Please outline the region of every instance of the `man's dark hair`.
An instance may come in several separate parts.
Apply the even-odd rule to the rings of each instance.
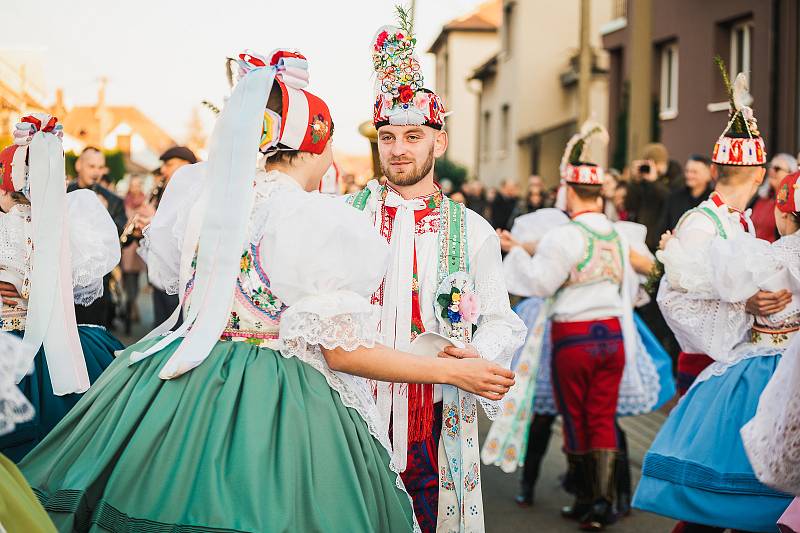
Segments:
[[[95,152],[100,153],[102,153],[102,151],[96,147],[94,146],[87,146],[82,150],[80,155],[79,157],[87,153]]]
[[[693,154],[689,156],[687,160],[701,163],[708,167],[710,167],[711,163],[711,161],[708,157],[698,154]]]
[[[567,185],[572,189],[581,200],[592,200],[600,197],[602,193],[602,187],[599,185],[582,184],[568,183]]]

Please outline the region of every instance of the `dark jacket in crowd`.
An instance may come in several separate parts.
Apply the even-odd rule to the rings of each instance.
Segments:
[[[488,219],[489,204],[484,195],[477,196],[465,194],[465,198],[467,207],[477,213],[483,217]]]
[[[710,196],[713,191],[713,185],[709,184],[705,190],[697,197],[693,197],[689,188],[684,187],[671,193],[668,197],[663,213],[661,227],[659,235],[663,234],[666,230],[674,230],[681,217],[688,211],[696,207]]]
[[[629,220],[645,225],[647,229],[646,245],[653,251],[657,250],[662,232],[663,214],[670,193],[685,187],[685,180],[680,166],[674,161],[670,161],[666,174],[659,176],[656,181],[651,182],[637,177],[629,182],[625,204],[625,208],[628,213]]]
[[[90,189],[105,199],[108,206],[108,211],[117,228],[118,235],[121,235],[127,223],[127,217],[123,199],[99,184],[95,184]],[[81,188],[76,181],[72,181],[67,188],[67,192],[72,192]]]
[[[496,229],[503,229],[510,230],[510,224],[512,215],[517,206],[518,200],[517,198],[508,198],[498,192],[491,206],[491,224]]]

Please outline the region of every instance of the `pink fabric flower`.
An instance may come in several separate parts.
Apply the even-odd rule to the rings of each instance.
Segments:
[[[460,312],[464,321],[475,324],[480,312],[480,298],[475,293],[468,292],[464,293],[461,293],[461,299],[459,307]]]

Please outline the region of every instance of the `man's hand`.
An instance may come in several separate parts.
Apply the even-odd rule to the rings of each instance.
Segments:
[[[667,244],[671,239],[675,238],[672,232],[668,230],[661,236],[658,248],[663,251],[664,250],[665,250]]]
[[[17,304],[12,300],[21,298],[21,296],[14,285],[8,282],[0,282],[0,295],[6,304],[14,308]]]
[[[448,379],[448,383],[470,393],[478,395],[486,399],[496,401],[501,400],[514,384],[514,373],[494,363],[478,358],[471,358],[460,361],[452,361],[452,377]]]
[[[507,230],[498,229],[497,233],[500,240],[500,246],[502,251],[507,253],[513,248],[517,246],[521,246],[521,243],[514,238],[511,233]]]
[[[638,253],[631,248],[629,251],[630,264],[636,273],[644,275],[648,275],[652,270],[655,264],[655,262],[647,256]]]
[[[792,293],[787,290],[783,290],[776,292],[764,291],[760,291],[747,300],[745,309],[747,313],[757,316],[766,316],[777,313],[786,308],[791,301],[792,297]]]
[[[443,351],[439,352],[438,356],[444,358],[455,358],[459,359],[472,358],[479,358],[480,355],[475,347],[468,343],[465,348],[461,349],[454,346],[446,346]]]

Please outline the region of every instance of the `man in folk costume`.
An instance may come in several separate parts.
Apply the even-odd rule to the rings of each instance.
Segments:
[[[781,312],[791,301],[791,292],[783,290],[777,292],[759,291],[745,302],[722,300],[711,288],[716,273],[708,267],[713,242],[753,238],[756,232],[745,208],[764,180],[767,155],[753,112],[745,75],[740,73],[731,87],[724,64],[716,59],[731,99],[730,120],[714,147],[712,158],[716,187],[710,198],[686,214],[678,224],[674,235],[657,255],[664,265],[664,276],[659,287],[658,302],[666,321],[675,334],[683,352],[702,360],[688,384],[694,381],[702,370],[716,362],[730,362],[734,347],[742,342],[753,324],[753,315],[766,316]],[[704,491],[709,491],[713,500],[710,505],[729,517],[734,513],[723,511],[729,496],[739,491],[738,485],[745,485],[744,492],[769,497],[765,488],[747,485],[745,472],[736,469],[736,479],[727,479],[716,472],[718,457],[707,457],[700,473],[692,465],[686,466],[671,458],[666,444],[676,440],[676,428],[670,425],[681,416],[695,396],[690,392],[670,417],[645,458],[642,481],[635,497],[634,506],[680,519],[706,521],[702,524],[680,521],[673,531],[681,533],[723,530],[709,527],[720,520],[701,510],[709,503]]]
[[[443,103],[436,94],[425,88],[414,48],[416,42],[407,24],[402,28],[383,26],[372,42],[378,89],[374,112],[382,170],[389,182],[382,186],[373,179],[362,192],[348,197],[348,203],[370,215],[378,232],[390,243],[392,258],[387,275],[372,301],[382,307],[380,328],[384,343],[404,351],[422,332],[437,332],[454,340],[439,356],[464,358],[482,357],[507,367],[514,352],[524,342],[525,327],[511,309],[503,277],[499,241],[491,226],[480,216],[443,195],[434,181],[433,162],[447,150]],[[482,504],[476,397],[454,387],[378,382],[372,383],[385,431],[390,435],[394,450],[393,460],[400,468],[406,487],[413,498],[416,516],[423,531],[472,532],[485,529]],[[490,418],[499,414],[499,404],[480,399]]]
[[[515,269],[518,279],[524,279],[514,291],[524,296],[553,297],[551,334],[552,346],[551,372],[556,403],[564,422],[564,442],[571,478],[575,480],[576,502],[561,512],[565,517],[577,519],[584,530],[600,530],[614,520],[614,467],[619,445],[615,424],[617,404],[624,372],[632,377],[637,373],[626,371],[626,364],[635,369],[635,327],[631,313],[638,281],[630,267],[628,243],[602,212],[601,188],[604,178],[603,168],[589,161],[589,151],[607,145],[607,133],[600,125],[588,123],[568,143],[561,166],[567,210],[572,220],[550,231],[537,243],[526,243],[524,247],[507,232],[501,233],[501,246],[508,251],[505,267]],[[591,146],[593,140],[603,140]]]
[[[689,211],[679,222],[675,233],[678,243],[671,245],[677,249],[707,245],[715,236],[730,239],[742,232],[756,234],[746,207],[753,196],[750,190],[756,182],[761,183],[765,175],[766,153],[764,143],[757,130],[748,130],[748,123],[756,124],[752,109],[748,107],[751,99],[743,75],[737,79],[738,89],[731,88],[722,60],[716,60],[731,94],[731,120],[715,145],[712,156],[712,173],[716,182],[715,192],[695,209]],[[678,360],[678,389],[683,396],[700,373],[715,360],[715,354],[727,352],[739,341],[726,335],[725,316],[730,317],[733,330],[739,330],[737,321],[745,319],[735,304],[713,301],[700,308],[698,300],[691,298],[695,306],[690,312],[685,306],[685,292],[676,292],[669,283],[662,283],[658,298],[659,305],[681,348]],[[748,301],[747,309],[750,313],[767,315],[788,304],[792,295],[787,291],[776,293],[761,292]],[[700,319],[700,311],[715,310],[710,320]],[[676,267],[673,274],[668,273],[668,279],[680,274]]]

